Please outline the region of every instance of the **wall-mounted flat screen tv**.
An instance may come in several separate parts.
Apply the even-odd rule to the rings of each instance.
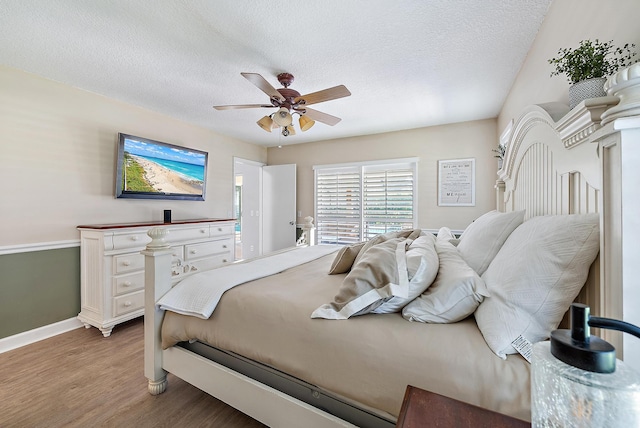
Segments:
[[[167,199],[204,201],[205,190],[208,156],[207,152],[182,147],[145,138],[120,133],[118,144],[116,182],[116,198]]]

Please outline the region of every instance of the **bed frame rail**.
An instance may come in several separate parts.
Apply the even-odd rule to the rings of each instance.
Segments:
[[[153,395],[158,395],[165,391],[167,386],[167,372],[171,373],[259,421],[269,426],[290,427],[298,427],[303,420],[305,427],[314,428],[341,427],[357,427],[341,419],[221,365],[180,347],[173,347],[162,351],[160,331],[165,312],[157,308],[156,302],[172,287],[171,268],[172,251],[166,241],[167,230],[160,226],[147,231],[152,240],[142,253],[145,257],[145,268],[144,373],[148,380],[148,390]]]

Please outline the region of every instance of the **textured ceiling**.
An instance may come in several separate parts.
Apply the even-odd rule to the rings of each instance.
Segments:
[[[0,5],[0,63],[165,114],[244,141],[269,146],[284,145],[496,117],[543,20],[551,0],[399,0],[279,0],[208,0],[158,1],[1,0]],[[291,87],[303,94],[343,84],[353,93],[350,97],[317,104],[312,108],[344,119],[334,127],[318,123],[307,132],[287,137],[261,130],[255,122],[272,109],[215,111],[213,105],[267,103],[268,97],[240,75],[240,71],[259,73],[277,88],[276,74],[287,71],[296,77]]]

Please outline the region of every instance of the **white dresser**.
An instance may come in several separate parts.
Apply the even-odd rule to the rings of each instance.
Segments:
[[[165,227],[168,231],[167,240],[171,245],[174,258],[174,274],[180,269],[187,268],[193,271],[207,269],[234,261],[234,231],[235,219],[199,219],[197,220],[175,221],[169,224],[158,222],[123,224],[87,225],[77,226],[81,234],[81,311],[77,317],[87,328],[94,326],[101,330],[104,336],[108,337],[116,324],[141,316],[144,312],[144,256],[140,253],[151,239],[147,235],[147,230],[158,226]]]

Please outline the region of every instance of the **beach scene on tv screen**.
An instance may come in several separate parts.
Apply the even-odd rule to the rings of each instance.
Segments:
[[[126,138],[124,142],[123,177],[123,191],[130,192],[144,192],[174,194],[202,195],[205,176],[205,154],[175,147],[135,140]]]

